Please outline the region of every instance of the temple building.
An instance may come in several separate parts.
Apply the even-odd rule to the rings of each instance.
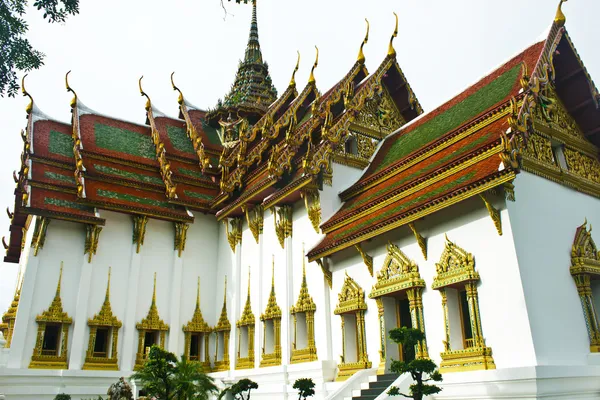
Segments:
[[[319,87],[318,48],[307,83],[295,81],[299,63],[290,66],[290,84],[277,91],[259,44],[257,6],[254,0],[249,40],[230,91],[208,111],[193,106],[171,76],[179,117],[170,117],[158,110],[139,79],[145,125],[112,118],[90,108],[66,77],[66,88],[72,94],[70,123],[56,121],[42,112],[34,101],[35,90],[23,83],[23,94],[29,99],[20,165],[15,172],[15,200],[9,209],[10,230],[3,239],[6,262],[21,264],[13,303],[2,317],[0,349],[0,393],[8,400],[52,400],[57,393],[69,393],[74,399],[104,396],[110,384],[142,367],[153,344],[203,365],[221,387],[247,377],[260,384],[252,399],[297,399],[292,385],[297,378],[313,378],[317,399],[388,398],[384,393],[392,383],[406,391],[411,377],[390,375],[391,359],[432,358],[443,373],[442,391],[434,399],[600,399],[600,255],[592,225],[600,226],[600,95],[570,39],[560,4],[548,34],[436,109],[425,112],[396,58],[397,16],[387,52],[367,64],[363,51],[370,33],[356,48],[359,54],[332,88]],[[388,338],[387,331],[402,325],[423,330],[427,339],[414,348],[402,348]]]

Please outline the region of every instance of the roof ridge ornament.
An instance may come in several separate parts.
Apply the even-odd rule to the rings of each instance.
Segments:
[[[146,103],[145,107],[146,111],[149,111],[151,108],[151,102],[150,98],[144,91],[142,87],[142,80],[144,76],[142,75],[139,79],[138,83],[139,89],[141,96],[145,96],[147,100]]]
[[[32,113],[33,108],[33,104],[34,102],[32,97],[27,91],[25,87],[25,79],[28,75],[29,74],[25,74],[22,78],[21,85],[21,90],[23,94],[23,96],[25,96],[29,97],[30,101],[28,105],[26,107],[26,111],[28,115]]]
[[[363,52],[363,48],[365,44],[367,44],[369,36],[370,25],[368,20],[366,17],[365,19],[367,26],[366,34],[364,39],[360,47],[358,55],[357,60],[359,63],[364,64],[365,60],[365,56]]]
[[[292,74],[291,81],[290,79],[289,87],[291,87],[296,86],[295,75],[299,68],[300,56],[300,54],[298,50],[297,53],[297,62]]]
[[[319,54],[319,50],[317,46],[315,44],[316,54],[316,58],[312,68],[311,71],[309,79],[309,83],[315,83],[314,71],[318,65]]]
[[[65,78],[65,84],[67,91],[73,93],[74,96],[70,103],[71,108],[73,108],[75,107],[77,103],[78,97],[76,93],[71,87],[68,80],[68,77],[71,72],[71,70],[70,70],[66,73]]]
[[[398,34],[398,17],[397,15],[394,11],[393,13],[395,17],[395,28],[390,40],[388,51],[388,56],[394,56],[396,55],[396,51],[393,46],[393,42],[394,38],[396,38]]]
[[[184,98],[182,92],[175,84],[173,78],[175,72],[173,71],[170,76],[170,78],[173,90],[177,91],[179,93],[178,100],[177,100],[179,105],[182,105],[184,101]]]
[[[566,17],[562,11],[562,4],[569,0],[560,0],[554,21],[555,24],[560,27],[564,26],[566,22]]]

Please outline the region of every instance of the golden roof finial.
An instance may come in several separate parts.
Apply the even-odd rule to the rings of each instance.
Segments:
[[[316,52],[316,58],[312,68],[311,71],[309,79],[309,83],[313,83],[316,81],[314,75],[314,71],[317,66],[318,66],[319,52],[318,48],[319,47],[315,46]]]
[[[274,255],[272,255],[272,288],[274,291],[274,285],[275,287],[274,282]]]
[[[224,287],[224,300],[223,304],[224,306],[226,305],[227,289],[227,277],[225,274]]]
[[[560,0],[554,21],[558,26],[564,26],[566,22],[566,17],[562,11],[562,4],[568,0]]]
[[[170,77],[173,90],[179,91],[177,92],[179,93],[178,100],[178,104],[182,105],[184,101],[183,95],[181,91],[175,84],[173,78],[174,73],[173,71]]]
[[[61,265],[59,274],[59,278],[57,286],[55,295],[55,299],[60,299],[61,285],[63,270],[63,261],[61,261]]]
[[[153,291],[152,302],[152,306],[155,306],[156,304],[156,271],[154,274],[154,284]]]
[[[305,251],[304,242],[302,243],[302,247],[303,265],[303,281],[306,281],[306,277],[305,260]]]
[[[295,75],[299,68],[300,56],[300,54],[298,50],[297,52],[297,62],[292,75],[289,85],[290,87],[296,85],[295,79]]]
[[[28,105],[26,106],[26,110],[27,114],[30,114],[32,112],[33,108],[33,100],[32,96],[28,93],[25,87],[25,78],[26,78],[28,74],[25,74],[22,78],[21,88],[23,95],[29,97],[30,101]]]
[[[109,267],[108,272],[108,279],[106,291],[105,296],[105,303],[109,301],[110,294],[110,290],[111,272],[111,267]]]
[[[139,89],[141,96],[145,96],[147,99],[145,107],[146,111],[149,111],[151,107],[151,101],[149,97],[143,90],[142,86],[142,82],[143,76],[141,76],[138,81]]]
[[[361,63],[364,63],[365,59],[365,56],[363,52],[363,48],[365,44],[367,44],[369,36],[369,30],[370,26],[368,21],[365,17],[365,20],[367,24],[367,29],[365,37],[360,47],[359,53],[358,54],[357,61]]]
[[[250,284],[251,280],[250,282],[250,276],[251,278],[250,274],[251,270],[250,272],[250,267],[249,265],[248,276],[248,287],[247,298],[250,299],[250,289],[251,289]]]
[[[67,91],[73,93],[74,97],[72,99],[70,103],[71,108],[73,108],[76,106],[78,97],[76,93],[70,86],[68,79],[69,73],[70,75],[71,70],[70,70],[66,73],[65,78],[65,84]]]
[[[196,308],[197,310],[200,309],[200,277],[198,277],[197,288],[197,297]]]
[[[396,52],[393,46],[393,42],[394,38],[396,38],[398,34],[398,17],[396,13],[394,11],[395,21],[395,28],[390,40],[388,51],[388,55],[391,56],[395,56]]]

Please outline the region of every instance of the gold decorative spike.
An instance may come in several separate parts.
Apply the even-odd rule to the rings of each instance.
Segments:
[[[227,276],[225,276],[224,285],[224,294],[222,308],[221,312],[220,317],[216,326],[215,327],[215,331],[221,331],[226,330],[228,331],[232,328],[228,319],[227,306]]]
[[[507,182],[503,184],[504,194],[506,200],[515,202],[515,199],[514,184],[511,182]]]
[[[237,244],[241,244],[242,240],[242,222],[241,218],[233,218],[230,220],[223,220],[226,227],[226,235],[231,248],[234,253],[236,248]],[[230,231],[229,224],[232,226]]]
[[[410,222],[412,223],[409,223],[409,227],[413,233],[421,250],[425,260],[427,260],[427,243],[425,239],[416,229],[414,222]]]
[[[277,305],[277,301],[275,289],[274,270],[274,257],[273,255],[272,266],[272,282],[270,294],[267,306],[264,314],[261,315],[260,319],[264,321],[264,320],[268,320],[277,318],[281,318],[282,313],[281,308]]]
[[[220,316],[217,324],[214,329],[216,336],[214,371],[226,371],[230,369],[229,360],[229,340],[231,328],[231,325],[228,319],[226,302],[227,294],[227,276],[225,277],[224,299]],[[223,349],[223,355],[221,360],[218,356],[220,345]]]
[[[263,346],[260,367],[276,366],[281,364],[281,324],[282,310],[278,305],[275,291],[274,268],[274,255],[272,261],[272,282],[270,294],[265,312],[261,314],[260,319],[263,323],[264,334],[263,339]],[[266,339],[268,326],[267,321],[272,321],[273,345],[272,351],[267,352],[266,345]]]
[[[283,205],[277,209],[275,206],[272,210],[274,217],[275,230],[277,237],[282,248],[284,248],[285,242],[285,238],[292,237],[292,231],[293,227],[292,216],[293,211],[291,206],[287,205]]]
[[[354,246],[361,256],[365,265],[366,265],[371,276],[373,276],[373,260],[372,256],[368,255],[362,248],[360,243],[358,243],[354,245]]]
[[[236,325],[238,329],[238,334],[240,338],[238,342],[238,354],[236,362],[236,369],[243,369],[254,368],[254,340],[255,318],[254,314],[252,312],[250,292],[250,268],[249,266],[248,277],[248,286],[247,299],[241,316]],[[245,329],[247,336],[247,357],[241,357],[241,334]]]
[[[169,325],[167,324],[160,318],[156,304],[156,271],[154,274],[154,283],[152,301],[146,317],[136,324],[136,328],[138,331],[138,349],[135,363],[134,370],[139,370],[145,362],[147,355],[146,348],[151,346],[146,346],[145,340],[146,340],[146,332],[153,332],[158,333],[160,339],[159,343],[152,343],[157,345],[164,350],[165,346],[166,332],[169,331]]]
[[[86,236],[84,254],[88,254],[88,263],[91,263],[93,255],[95,255],[97,251],[98,243],[100,234],[102,230],[102,226],[91,224],[86,224]]]
[[[330,289],[332,289],[332,272],[325,266],[324,259],[318,259],[316,260],[315,260],[320,267],[323,273],[325,281],[326,281]]]
[[[36,221],[32,238],[31,246],[34,251],[34,256],[37,256],[39,250],[43,248],[45,241],[48,224],[51,222],[50,218],[38,216],[36,219]]]
[[[313,300],[308,291],[306,276],[306,268],[304,247],[304,243],[302,246],[303,268],[303,276],[299,295],[296,304],[290,308],[290,313],[293,317],[294,340],[292,344],[291,359],[292,364],[315,361],[318,360],[314,334],[314,314],[316,310],[316,305]],[[297,337],[297,318],[305,318],[307,344],[305,348],[298,349],[296,345]]]
[[[291,81],[290,79],[289,87],[291,87],[296,86],[295,75],[299,68],[300,56],[300,54],[298,50],[297,53],[297,62],[292,74]]]
[[[28,115],[32,113],[33,107],[33,100],[32,96],[28,93],[25,87],[25,78],[26,78],[28,74],[25,74],[22,79],[21,85],[21,89],[23,96],[25,96],[29,97],[29,103],[26,107],[26,111]]]
[[[488,212],[500,236],[502,235],[502,228],[501,215],[499,211],[492,205],[483,193],[480,193],[479,195],[483,201]]]
[[[178,256],[181,257],[182,253],[185,249],[187,235],[188,227],[189,229],[189,224],[181,222],[176,222],[174,226],[175,226],[175,232],[174,249],[178,251]]]
[[[200,306],[200,277],[198,277],[196,307],[192,318],[182,329],[185,337],[184,352],[185,356],[189,359],[191,350],[191,343],[193,339],[193,334],[201,335],[198,340],[203,340],[205,357],[203,361],[199,358],[200,348],[200,343],[198,343],[198,358],[193,361],[199,361],[206,370],[210,371],[210,358],[208,353],[209,337],[212,332],[212,328],[207,324],[203,317]]]
[[[564,26],[566,22],[566,18],[562,10],[562,4],[568,0],[560,0],[554,21],[557,26]]]
[[[68,369],[68,362],[67,358],[68,350],[68,333],[69,327],[72,323],[72,319],[63,309],[61,298],[60,296],[63,267],[62,261],[55,295],[50,307],[41,314],[36,316],[36,322],[38,325],[38,331],[37,338],[29,368],[42,369]],[[51,354],[47,354],[42,348],[47,324],[55,324],[59,325],[59,337],[57,340],[56,350]]]
[[[301,191],[301,195],[305,201],[305,205],[308,215],[313,227],[317,233],[321,233],[320,229],[321,215],[320,197],[319,190],[315,188],[306,188]]]
[[[395,21],[395,28],[390,40],[388,51],[388,56],[394,56],[396,55],[396,51],[393,46],[393,42],[394,38],[396,38],[398,34],[398,17],[396,13],[394,11]]]
[[[166,191],[165,193],[168,199],[177,199],[176,186],[172,179],[172,173],[170,164],[166,156],[166,152],[164,144],[160,139],[160,135],[155,123],[151,101],[150,97],[143,91],[142,83],[143,76],[139,78],[138,84],[141,96],[147,97],[145,107],[147,118],[147,122],[150,125],[152,134],[152,140],[154,144],[156,156],[160,167],[161,176],[165,185]]]
[[[69,84],[68,77],[71,71],[70,69],[66,74],[65,77],[65,84],[67,91],[73,93],[73,97],[70,103],[71,108],[75,108],[77,104],[77,101],[78,97],[75,91],[71,88]]]
[[[263,231],[263,227],[264,217],[263,209],[261,205],[257,205],[250,210],[247,204],[242,206],[242,209],[245,214],[248,225],[255,240],[258,245],[259,241],[259,238]]]
[[[90,333],[86,355],[85,362],[82,369],[87,370],[118,370],[118,331],[122,325],[121,321],[113,314],[110,302],[110,291],[111,269],[109,266],[108,275],[108,279],[104,302],[99,312],[93,318],[88,320],[88,325],[90,328]],[[94,353],[97,331],[99,329],[108,328],[108,335],[112,337],[112,340],[106,339],[106,353],[101,355]],[[111,343],[110,352],[108,348],[108,343]]]
[[[202,169],[203,173],[210,164],[210,158],[205,152],[204,146],[202,142],[202,139],[198,133],[189,115],[189,112],[184,99],[182,92],[175,84],[173,79],[174,71],[171,75],[171,80],[172,88],[179,93],[178,100],[180,111],[186,123],[186,134],[191,141],[195,152],[197,154],[201,169]]]
[[[315,83],[316,81],[314,75],[314,71],[318,65],[319,51],[317,46],[315,46],[316,52],[316,58],[312,68],[311,71],[308,83]]]
[[[136,244],[136,253],[139,253],[141,247],[144,243],[144,241],[146,230],[146,226],[148,221],[148,217],[143,215],[133,215],[133,243]]]
[[[365,60],[365,56],[363,52],[363,48],[366,43],[367,45],[369,34],[369,23],[367,19],[365,17],[365,20],[367,24],[367,29],[365,37],[360,47],[358,55],[357,60],[359,63],[364,64]]]

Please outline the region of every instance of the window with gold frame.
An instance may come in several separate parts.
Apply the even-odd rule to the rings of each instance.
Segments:
[[[248,287],[247,298],[244,309],[240,318],[236,324],[238,332],[238,344],[236,364],[236,369],[249,369],[254,368],[254,359],[255,361],[254,347],[255,317],[252,311],[250,293],[250,271],[248,277]],[[242,349],[245,349],[245,354],[242,354]],[[246,346],[242,346],[245,339]]]
[[[113,314],[110,302],[110,284],[111,270],[109,267],[108,276],[108,282],[104,301],[100,310],[93,318],[88,320],[88,325],[90,329],[88,344],[83,370],[118,370],[118,332],[122,325],[121,321]]]
[[[442,361],[440,365],[440,372],[449,372],[488,369],[495,369],[495,364],[492,355],[492,349],[486,346],[482,331],[477,290],[477,285],[480,280],[479,274],[475,270],[475,264],[473,255],[467,252],[449,240],[446,235],[445,248],[436,266],[437,274],[434,278],[432,288],[441,292],[444,315],[445,338],[444,345],[445,351],[441,353]],[[451,331],[450,310],[451,306],[457,308],[455,314],[462,315],[460,326],[462,349],[451,349]],[[468,310],[462,310],[459,292],[465,292],[464,296]],[[472,338],[467,338],[464,329],[468,319]]]
[[[211,366],[209,352],[209,338],[210,334],[213,330],[205,321],[202,314],[200,306],[200,279],[198,277],[196,307],[192,319],[182,328],[184,333],[185,340],[184,347],[184,355],[191,361],[201,363],[205,372],[210,372]]]
[[[265,312],[259,317],[263,324],[263,343],[260,367],[264,367],[281,365],[282,358],[281,349],[281,326],[282,310],[278,305],[275,291],[274,276],[274,261],[273,259],[272,274],[272,282],[270,294]]]
[[[213,330],[216,336],[215,341],[214,372],[226,371],[230,369],[229,348],[229,342],[231,330],[231,325],[228,319],[227,306],[227,277],[225,277],[224,292],[223,304],[220,316],[217,324]]]
[[[581,302],[589,338],[591,352],[600,352],[600,327],[596,309],[592,292],[592,282],[600,280],[600,254],[592,238],[591,233],[592,228],[587,229],[587,220],[577,228],[571,252],[571,263],[570,272],[575,282]]]
[[[316,311],[316,305],[308,291],[304,254],[303,249],[303,276],[299,295],[296,304],[290,308],[290,313],[293,318],[293,333],[294,339],[292,345],[291,356],[290,363],[294,364],[315,361],[318,359],[314,333],[314,315]],[[299,346],[299,340],[304,339],[305,343]]]
[[[29,368],[34,369],[68,369],[68,336],[69,328],[73,321],[63,309],[60,295],[63,267],[62,262],[61,265],[58,282],[54,298],[49,308],[41,314],[36,317],[36,322],[38,326],[37,338]]]

